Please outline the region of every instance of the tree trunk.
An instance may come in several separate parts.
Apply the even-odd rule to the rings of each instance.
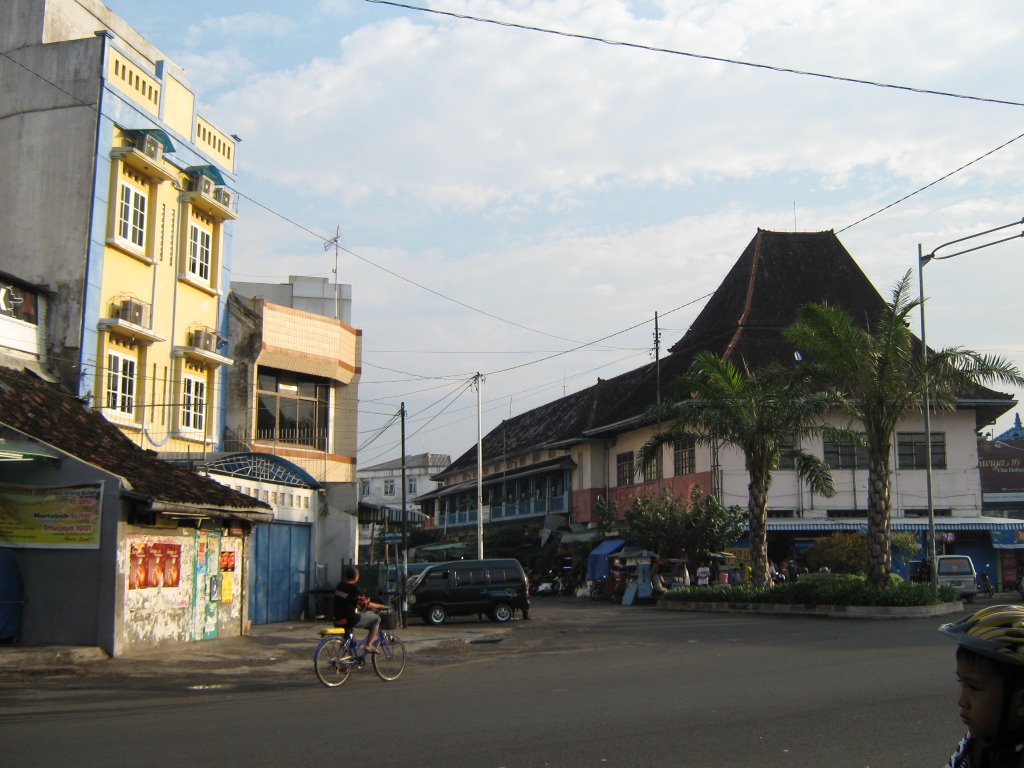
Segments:
[[[752,566],[752,578],[754,586],[761,588],[768,587],[772,584],[768,566],[766,521],[767,521],[768,485],[766,478],[751,476],[749,487],[748,512]]]
[[[892,566],[890,521],[891,499],[890,495],[891,475],[888,462],[885,458],[872,457],[870,461],[869,476],[867,548],[868,546],[868,560],[867,583],[873,586],[887,586],[889,582],[889,573]]]

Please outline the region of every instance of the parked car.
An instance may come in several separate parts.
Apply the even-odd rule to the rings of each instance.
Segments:
[[[408,597],[408,610],[430,624],[442,624],[450,616],[460,615],[485,614],[493,621],[504,622],[510,621],[518,609],[526,618],[530,606],[527,578],[520,563],[513,559],[487,559],[446,562],[432,565],[423,570],[410,586]]]
[[[976,571],[972,559],[967,555],[941,555],[936,558],[936,565],[937,581],[939,585],[947,585],[955,587],[968,602],[973,602],[977,592]]]

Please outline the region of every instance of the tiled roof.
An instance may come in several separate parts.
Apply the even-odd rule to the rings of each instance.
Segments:
[[[772,361],[793,364],[795,348],[783,337],[783,330],[793,323],[800,307],[810,302],[826,302],[844,309],[865,327],[879,315],[886,303],[832,231],[793,233],[759,230],[696,319],[660,364],[660,372],[653,362],[502,422],[483,438],[483,453],[489,462],[501,457],[602,433],[620,431],[623,424],[639,420],[656,398],[659,373],[663,392],[672,392],[668,385],[688,371],[694,356],[705,349],[730,360],[738,367],[756,369]],[[964,400],[975,400],[979,425],[996,418],[1010,406],[1012,396],[981,387],[960,394]],[[475,445],[436,477],[463,472],[476,464]]]
[[[154,453],[137,446],[115,426],[58,385],[42,380],[31,372],[0,367],[0,423],[53,447],[123,478],[133,491],[158,502],[196,506],[265,518],[270,506],[185,469],[159,460]]]

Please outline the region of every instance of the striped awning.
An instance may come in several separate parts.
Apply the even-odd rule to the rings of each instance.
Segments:
[[[778,531],[867,531],[867,518],[824,519],[820,518],[780,518],[767,520],[767,530],[771,532]],[[988,517],[978,517],[960,518],[940,517],[935,519],[935,530],[944,532],[977,531],[1024,530],[1024,520]],[[891,531],[923,531],[929,528],[928,518],[906,518],[900,517],[891,519]]]

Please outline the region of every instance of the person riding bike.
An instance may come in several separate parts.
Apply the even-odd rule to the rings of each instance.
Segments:
[[[376,643],[380,628],[380,616],[372,610],[386,610],[389,606],[371,601],[358,585],[360,575],[358,567],[351,565],[343,567],[342,580],[335,588],[334,607],[335,625],[346,628],[349,633],[358,628],[367,628],[368,632],[364,648],[370,653],[376,653]]]
[[[1024,605],[995,605],[980,610],[970,616],[940,627],[938,632],[958,642],[956,672],[960,688],[958,702],[961,719],[969,728],[945,768],[1019,768],[1024,765]]]

